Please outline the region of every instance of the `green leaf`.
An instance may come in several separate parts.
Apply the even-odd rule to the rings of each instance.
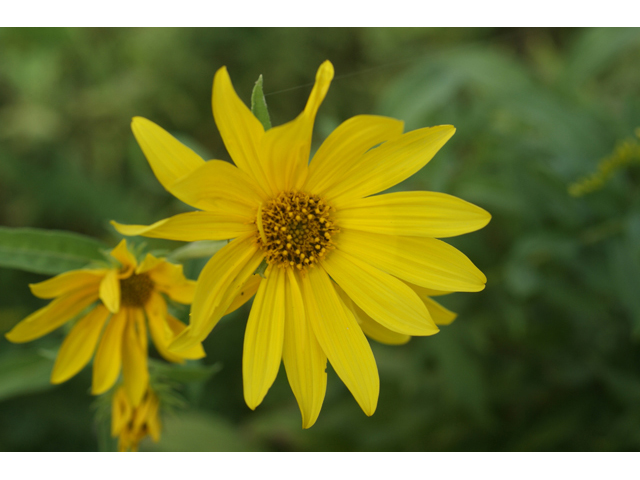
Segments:
[[[102,261],[103,257],[101,253],[102,249],[108,248],[105,244],[96,239],[75,233],[40,229],[0,227],[0,267],[14,268],[36,273],[53,275],[76,269],[82,268],[93,261]]]
[[[192,411],[169,416],[163,419],[163,431],[159,443],[155,444],[148,440],[143,440],[140,450],[153,451],[176,451],[205,452],[209,451],[222,452],[256,451],[264,449],[257,441],[235,426],[225,418],[211,413]]]
[[[181,383],[198,382],[202,382],[207,380],[213,375],[221,370],[222,366],[218,363],[211,365],[202,365],[195,362],[188,362],[183,365],[177,364],[170,364],[150,359],[149,362],[151,373],[169,380],[173,380]]]
[[[0,401],[4,400],[17,396],[42,391],[51,388],[50,377],[53,364],[52,360],[43,356],[35,349],[27,350],[12,350],[4,354],[0,359]]]
[[[268,266],[266,259],[263,259],[261,263],[258,267],[254,273],[259,275],[263,278],[266,278],[265,273],[266,269]]]
[[[213,256],[214,254],[229,242],[225,240],[220,241],[214,240],[204,240],[202,241],[192,242],[175,250],[167,256],[167,260],[176,263],[183,263],[189,259],[193,259]]]
[[[271,127],[271,122],[263,91],[263,77],[260,75],[254,86],[251,98],[251,111],[256,116],[263,126],[265,130],[269,130]]]

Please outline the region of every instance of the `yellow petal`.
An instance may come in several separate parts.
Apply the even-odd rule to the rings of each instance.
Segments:
[[[191,280],[185,280],[185,282],[181,284],[177,285],[173,285],[165,287],[158,287],[158,289],[169,296],[173,300],[179,303],[186,304],[191,304],[195,295],[196,286],[196,282]]]
[[[239,169],[250,175],[257,183],[265,188],[269,188],[269,182],[262,165],[259,153],[260,144],[264,135],[264,129],[258,120],[240,99],[234,89],[227,71],[226,67],[222,67],[215,74],[213,86],[212,103],[214,119],[227,150],[232,159]]]
[[[250,299],[254,296],[258,289],[261,281],[262,276],[255,274],[250,277],[242,288],[240,292],[236,297],[228,308],[224,315],[231,313],[239,308],[243,305]]]
[[[158,442],[160,440],[161,432],[161,425],[158,412],[159,410],[159,400],[156,394],[150,393],[149,405],[149,409],[147,415],[147,422],[146,422],[150,436],[154,442]]]
[[[326,368],[327,358],[314,335],[305,315],[305,310],[299,282],[292,270],[287,269],[287,276],[285,280],[285,322],[283,352],[283,360],[289,382],[301,411],[303,428],[310,428],[316,421],[320,412],[326,391],[327,379]]]
[[[189,351],[183,352],[179,355],[169,351],[168,346],[174,339],[178,335],[186,328],[186,325],[168,314],[166,303],[159,293],[153,292],[145,308],[151,335],[154,345],[158,351],[166,360],[177,363],[183,363],[186,358],[192,359],[201,358],[205,356],[202,346],[198,344]]]
[[[178,337],[183,331],[187,329],[187,326],[179,320],[170,314],[167,314],[166,319],[166,323],[169,329],[172,334],[171,341]],[[201,343],[197,343],[190,348],[180,351],[179,356],[186,359],[199,359],[206,356],[205,352]]]
[[[315,154],[310,164],[308,177],[304,190],[321,195],[334,184],[343,180],[353,164],[366,152],[377,145],[400,136],[403,130],[403,122],[392,118],[369,115],[358,115],[347,120],[337,127],[326,139]]]
[[[101,339],[94,359],[93,366],[92,394],[96,395],[101,394],[110,389],[117,379],[120,372],[122,357],[122,345],[124,329],[127,323],[127,309],[121,309],[119,312],[112,316],[107,325]]]
[[[427,309],[416,293],[402,281],[358,259],[339,250],[333,250],[322,263],[322,266],[333,279],[359,307],[380,324],[389,329],[406,335],[432,335],[440,331],[432,320]]]
[[[190,326],[175,340],[170,349],[177,352],[203,341],[227,310],[233,301],[241,291],[246,282],[260,264],[264,255],[257,245],[253,234],[240,237],[226,245],[211,258],[202,270],[198,280],[190,317]]]
[[[268,198],[260,185],[249,175],[230,163],[218,160],[210,160],[179,181],[173,187],[173,191],[190,195],[193,200],[192,205],[202,210],[216,209],[220,211],[218,207],[221,200],[237,204],[236,209],[240,211],[246,211],[248,216],[255,216],[256,205]]]
[[[429,297],[440,294],[441,295],[446,294],[446,292],[438,292],[405,282],[420,298],[422,300],[429,311],[434,321],[438,325],[449,325],[456,319],[457,315],[456,313],[449,310],[431,298]]]
[[[183,272],[183,266],[178,264],[174,264],[164,261],[160,261],[155,267],[148,271],[148,275],[154,283],[155,287],[160,291],[167,294],[172,300],[185,304],[190,304],[193,300],[195,292],[196,282],[186,279]]]
[[[152,340],[159,354],[167,360],[176,363],[184,363],[184,358],[169,351],[168,346],[174,337],[166,322],[167,315],[168,313],[166,303],[158,293],[154,292],[145,306],[145,310],[147,317]]]
[[[442,296],[451,294],[452,292],[448,291],[436,290],[419,286],[405,281],[421,298],[426,297]]]
[[[456,319],[457,315],[456,313],[449,310],[434,300],[427,297],[422,299],[423,300],[429,311],[434,321],[437,325],[441,325],[445,326],[450,324]]]
[[[315,83],[304,110],[296,119],[283,125],[268,130],[264,135],[261,147],[266,172],[275,188],[273,194],[283,191],[300,190],[307,176],[313,126],[318,109],[325,97],[334,75],[333,65],[328,61],[324,61],[317,71]]]
[[[245,233],[257,230],[255,225],[249,224],[247,219],[233,215],[222,214],[210,212],[189,212],[170,217],[148,226],[142,225],[126,225],[111,221],[111,223],[119,233],[129,236],[144,236],[154,238],[161,238],[180,241],[221,240],[237,237]]]
[[[140,404],[149,383],[149,376],[147,364],[147,333],[143,314],[141,310],[137,309],[127,309],[129,313],[129,317],[125,328],[122,349],[122,358],[123,380],[125,390],[134,407]]]
[[[204,162],[197,154],[177,140],[165,130],[154,123],[142,117],[133,117],[131,125],[132,130],[155,175],[164,188],[181,200],[193,206],[193,198],[186,192],[174,192],[172,186],[176,181],[201,166]]]
[[[20,322],[9,332],[5,334],[6,338],[10,341],[16,343],[28,342],[41,337],[58,328],[65,323],[70,320],[92,303],[98,299],[98,294],[95,288],[90,287],[74,291],[66,295],[59,297],[46,306],[36,311]]]
[[[125,270],[134,269],[137,267],[137,261],[134,255],[129,251],[127,247],[126,240],[124,239],[109,253],[112,257],[119,261]]]
[[[124,388],[120,387],[115,392],[112,399],[112,420],[111,433],[113,437],[119,435],[130,420],[132,413],[132,408],[128,400],[124,391]]]
[[[100,284],[99,291],[99,297],[110,312],[115,313],[119,312],[121,296],[119,274],[118,270],[111,269],[103,278]]]
[[[243,374],[244,396],[247,405],[253,410],[260,404],[275,379],[278,372],[282,357],[282,349],[284,334],[285,299],[284,286],[285,271],[281,268],[270,268],[266,273],[267,278],[260,285],[253,304],[246,327],[243,350]]]
[[[410,335],[403,334],[387,329],[374,320],[364,312],[361,308],[357,306],[341,288],[337,285],[336,289],[346,306],[351,310],[363,331],[369,338],[381,343],[391,345],[401,345],[405,344],[411,339]]]
[[[434,192],[400,192],[355,199],[338,206],[334,219],[341,227],[382,234],[412,236],[423,236],[441,238],[456,236],[483,228],[491,218],[490,214],[481,208],[451,195]]]
[[[156,257],[149,253],[147,253],[144,259],[138,266],[135,271],[136,274],[140,274],[149,272],[157,267],[162,264],[166,262],[164,259]]]
[[[364,412],[370,416],[375,412],[379,394],[379,378],[376,363],[369,344],[355,318],[340,299],[331,281],[325,272],[319,268],[311,268],[302,277],[302,290],[308,319],[316,338],[334,369],[350,391]]]
[[[103,276],[107,273],[108,269],[84,269],[80,270],[76,270],[63,273],[45,281],[38,283],[29,285],[32,293],[39,298],[48,299],[57,297],[85,287],[92,287],[97,291]]]
[[[463,291],[472,292],[484,290],[486,277],[466,256],[453,247],[437,239],[422,237],[407,237],[375,234],[343,229],[336,238],[341,250],[403,280],[423,287],[446,291]]]
[[[450,124],[415,130],[383,144],[367,152],[354,162],[346,175],[339,181],[334,184],[324,193],[323,197],[337,205],[342,201],[368,196],[382,191],[401,182],[415,173],[430,161],[437,152],[456,131]]]
[[[51,379],[51,383],[58,384],[64,382],[78,373],[90,360],[95,350],[102,329],[109,315],[109,311],[104,306],[98,306],[76,323],[64,340],[58,353],[53,369]]]

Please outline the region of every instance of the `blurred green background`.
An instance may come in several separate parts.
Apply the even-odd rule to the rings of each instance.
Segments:
[[[241,372],[242,341],[249,305],[224,319],[205,342],[206,363],[220,370],[205,383],[190,384],[179,392],[189,406],[165,416],[162,442],[141,444],[147,450],[382,450],[403,451],[640,450],[640,177],[637,164],[618,170],[601,190],[575,199],[567,193],[570,183],[597,170],[597,164],[640,126],[640,29],[6,29],[0,29],[0,225],[66,230],[98,237],[114,247],[119,238],[107,222],[112,219],[125,223],[150,223],[188,209],[159,185],[128,128],[132,115],[145,116],[162,126],[207,158],[229,159],[212,119],[210,98],[213,74],[226,64],[238,93],[247,102],[258,74],[264,74],[266,96],[274,126],[293,119],[302,109],[318,66],[327,58],[333,62],[337,76],[319,113],[314,134],[315,148],[341,121],[360,113],[389,115],[406,121],[407,130],[438,124],[455,124],[458,132],[424,169],[396,188],[442,191],[465,199],[488,209],[494,217],[484,230],[451,240],[489,277],[485,292],[446,296],[442,302],[460,314],[457,320],[433,337],[415,338],[400,348],[371,343],[380,370],[381,392],[377,413],[367,418],[330,367],[327,395],[317,424],[305,432],[283,368],[262,405],[253,413],[243,402]],[[22,346],[0,339],[0,450],[98,450],[94,397],[89,396],[90,368],[59,387],[47,384],[53,362],[64,329]],[[26,285],[48,277],[10,269],[0,269],[0,333],[47,302],[34,298]],[[178,243],[147,240],[151,248],[174,248]],[[193,277],[197,272],[197,261],[186,269]]]

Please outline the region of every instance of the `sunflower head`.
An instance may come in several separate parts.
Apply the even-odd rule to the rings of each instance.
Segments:
[[[266,260],[270,264],[286,268],[295,268],[301,271],[313,266],[335,247],[332,241],[333,235],[339,231],[331,216],[332,207],[325,203],[320,197],[300,192],[282,192],[269,201],[263,209],[261,204],[256,219],[258,231],[257,241],[265,253]]]
[[[411,336],[432,335],[456,316],[429,297],[436,293],[481,291],[487,277],[462,253],[440,239],[475,231],[487,224],[491,216],[484,210],[456,197],[436,192],[385,192],[422,169],[456,131],[452,125],[431,126],[404,133],[403,121],[374,115],[359,115],[343,122],[327,137],[310,160],[311,140],[315,117],[335,74],[328,60],[319,67],[313,89],[302,112],[294,120],[267,130],[235,92],[226,68],[220,68],[214,78],[212,99],[214,119],[233,164],[218,160],[205,161],[156,124],[136,116],[132,123],[133,131],[157,178],[169,192],[200,211],[180,214],[148,226],[114,224],[119,233],[187,241],[233,239],[210,259],[199,276],[188,327],[170,346],[178,353],[203,340],[242,295],[255,295],[244,336],[243,373],[245,403],[253,410],[261,403],[283,363],[302,413],[303,425],[307,429],[316,421],[325,395],[328,361],[368,416],[375,412],[379,391],[378,369],[366,336],[389,344],[405,344]],[[253,274],[266,261],[263,279]]]

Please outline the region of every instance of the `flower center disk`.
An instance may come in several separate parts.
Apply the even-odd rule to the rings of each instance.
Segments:
[[[129,277],[120,280],[121,298],[122,305],[130,307],[143,307],[149,299],[154,287],[154,283],[146,273],[141,274],[134,274]]]
[[[320,197],[300,192],[282,192],[258,211],[257,223],[258,229],[258,242],[266,253],[266,260],[271,265],[277,265],[284,268],[295,268],[302,270],[312,266],[327,254],[334,246],[330,238],[339,231],[331,219],[331,212],[333,208],[325,203]]]

